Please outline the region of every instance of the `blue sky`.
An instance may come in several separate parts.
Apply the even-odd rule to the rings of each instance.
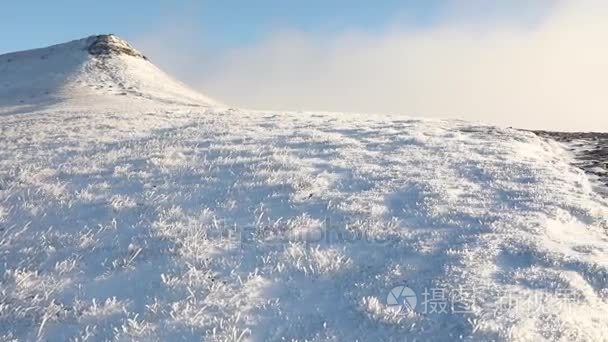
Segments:
[[[413,25],[425,25],[438,15],[442,2],[437,0],[414,1],[402,0],[368,1],[324,0],[294,1],[262,0],[256,1],[143,1],[139,0],[131,1],[106,0],[102,1],[61,0],[47,1],[19,0],[3,3],[0,15],[0,52],[6,52],[44,46],[99,33],[115,33],[129,40],[136,40],[141,36],[167,25],[190,25],[189,30],[196,30],[207,43],[219,46],[252,43],[278,29],[293,29],[320,34],[353,28],[373,31],[382,28],[399,17]]]
[[[322,36],[346,30],[380,31],[393,24],[421,27],[432,25],[443,17],[448,8],[460,7],[469,19],[477,21],[501,15],[510,15],[525,18],[538,12],[537,8],[544,8],[553,1],[538,0],[536,5],[530,6],[519,0],[506,1],[500,4],[484,1],[414,0],[359,1],[355,0],[309,0],[305,1],[265,0],[152,1],[135,0],[127,1],[112,0],[98,1],[66,0],[21,0],[3,3],[0,15],[0,52],[8,52],[49,45],[98,33],[115,33],[129,40],[137,41],[141,37],[169,26],[188,26],[188,31],[200,37],[207,46],[218,47],[252,44],[274,32],[287,29],[296,30]]]

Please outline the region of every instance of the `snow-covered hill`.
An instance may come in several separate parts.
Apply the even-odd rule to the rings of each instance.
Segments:
[[[211,105],[215,102],[171,78],[155,66],[142,54],[118,37],[111,35],[99,35],[45,48],[8,54],[0,56],[0,106],[11,107],[22,105],[45,104],[70,101],[83,104],[88,107],[97,103],[108,104],[107,97],[112,103],[145,105],[151,101],[174,102],[185,105],[198,106]]]
[[[0,334],[6,340],[118,340],[301,341],[522,340],[602,341],[608,337],[608,202],[594,191],[591,180],[572,164],[573,156],[558,143],[527,132],[455,121],[338,113],[272,112],[221,109],[166,76],[120,40],[106,53],[90,55],[91,38],[51,48],[0,56],[0,306]]]

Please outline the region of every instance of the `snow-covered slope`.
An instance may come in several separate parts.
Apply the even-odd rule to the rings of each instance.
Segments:
[[[58,101],[41,106],[1,106],[0,133],[0,334],[4,339],[35,340],[116,340],[302,341],[521,340],[603,341],[608,337],[608,203],[594,191],[588,177],[572,164],[572,155],[556,142],[540,138],[533,133],[453,121],[336,113],[258,112],[187,106],[180,93],[172,98],[150,79],[138,78],[139,88],[160,96],[120,96],[95,88],[94,78],[112,85],[121,74],[103,73],[86,80],[98,57],[86,56],[81,64],[83,41],[71,44],[78,77],[67,82],[58,77],[56,91],[48,94]],[[22,59],[21,70],[46,69],[31,51],[32,66]],[[143,58],[126,55],[117,60],[152,68]],[[128,76],[135,72],[130,65],[119,70]],[[23,86],[18,94],[36,89]],[[99,101],[87,105],[87,97]]]
[[[24,105],[45,105],[69,100],[83,103],[88,106],[97,102],[108,104],[107,97],[126,97],[122,99],[112,99],[112,103],[132,103],[141,104],[151,100],[178,103],[188,105],[214,105],[214,101],[190,89],[186,86],[176,81],[152,64],[147,58],[124,41],[114,35],[99,35],[45,48],[8,54],[0,55],[0,105],[6,107]]]

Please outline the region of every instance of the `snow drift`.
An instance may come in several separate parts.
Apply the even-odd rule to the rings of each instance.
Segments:
[[[293,341],[514,340],[601,341],[608,337],[608,202],[594,191],[592,181],[572,163],[572,155],[558,143],[527,132],[456,121],[335,113],[242,111],[221,109],[166,77],[147,60],[114,37],[93,46],[90,38],[52,48],[0,56],[0,102],[0,193],[0,334],[4,339],[35,340],[128,340]]]

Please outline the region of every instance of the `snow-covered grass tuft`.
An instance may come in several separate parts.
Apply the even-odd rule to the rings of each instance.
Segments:
[[[291,244],[286,249],[284,255],[285,263],[298,271],[302,272],[307,275],[315,276],[322,275],[330,275],[336,272],[343,271],[348,268],[351,261],[344,253],[334,248],[327,249],[323,249],[319,246],[311,247],[307,247],[302,244]]]
[[[447,121],[323,113],[279,113],[208,110],[168,103],[151,107],[126,99],[118,105],[64,103],[33,113],[0,116],[0,336],[9,340],[189,340],[196,341],[305,340],[316,341],[432,339],[447,340],[600,340],[608,335],[608,236],[608,203],[591,191],[587,177],[570,165],[570,156],[559,146],[525,132]],[[386,302],[392,288],[408,285],[418,296],[418,306],[414,313]],[[425,312],[424,293],[434,293],[436,305],[445,299],[447,308],[457,307],[460,312]]]

